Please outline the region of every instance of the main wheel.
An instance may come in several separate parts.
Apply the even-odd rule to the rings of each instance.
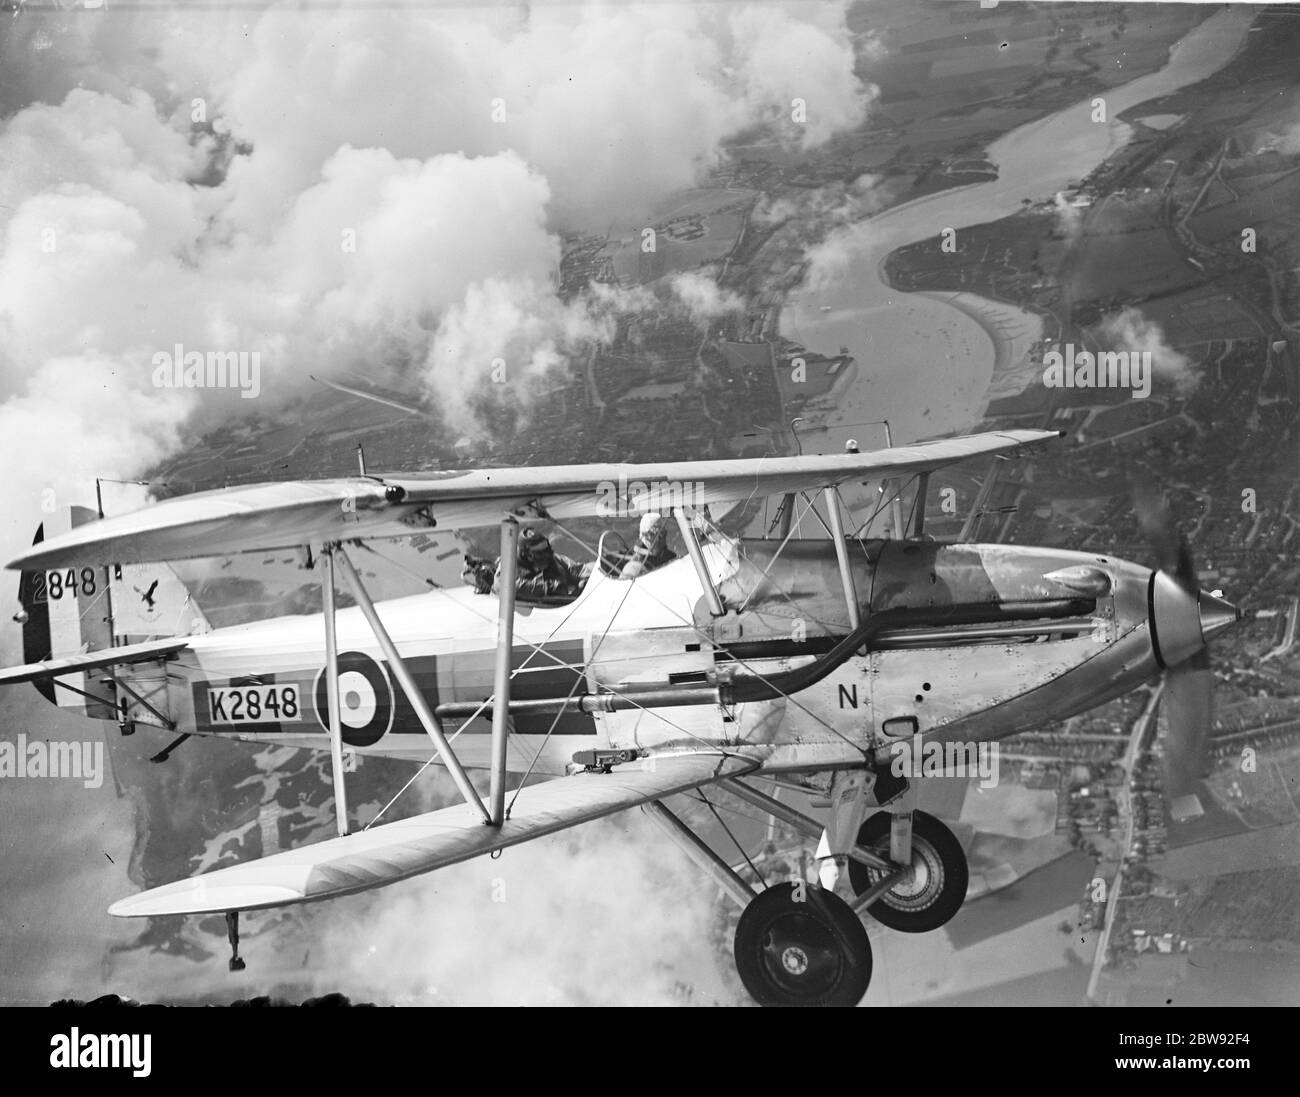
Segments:
[[[744,909],[735,933],[734,954],[738,972],[747,991],[761,1005],[802,1006],[855,1006],[869,986],[872,969],[871,945],[863,924],[847,903],[830,892],[811,884],[779,883],[762,892]]]
[[[914,811],[912,826],[912,875],[881,896],[867,910],[876,920],[893,929],[911,933],[927,932],[941,927],[953,917],[963,904],[968,888],[968,867],[964,852],[952,831],[938,819],[926,812]],[[891,815],[887,812],[878,812],[865,821],[859,831],[857,844],[887,859],[890,851]],[[883,870],[872,868],[849,858],[849,879],[855,894],[861,895],[884,876]]]

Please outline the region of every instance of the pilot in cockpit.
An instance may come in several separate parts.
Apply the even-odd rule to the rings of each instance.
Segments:
[[[555,552],[549,539],[528,526],[520,533],[516,589],[517,595],[526,599],[537,598],[571,597],[579,592],[586,577],[583,567],[576,561]]]
[[[573,598],[580,592],[590,572],[590,568],[555,552],[548,539],[531,527],[522,529],[518,544],[516,576],[516,596],[525,601],[534,601]],[[478,593],[485,594],[500,591],[500,561],[467,555],[461,578]]]

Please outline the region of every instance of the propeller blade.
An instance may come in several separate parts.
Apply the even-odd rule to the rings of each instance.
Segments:
[[[1208,774],[1208,746],[1212,716],[1213,675],[1207,650],[1203,648],[1187,660],[1166,672],[1164,690],[1161,703],[1167,727],[1164,755],[1165,792],[1174,822],[1184,822],[1204,814],[1204,808],[1197,790],[1198,782]]]
[[[1200,592],[1193,558],[1187,541],[1177,527],[1164,496],[1146,477],[1134,481],[1133,490],[1134,509],[1143,533],[1152,547],[1159,569],[1174,578],[1185,591],[1194,595]]]
[[[1208,774],[1214,680],[1206,640],[1242,618],[1239,610],[1217,596],[1201,591],[1190,547],[1174,520],[1163,492],[1144,474],[1132,481],[1133,506],[1142,530],[1151,545],[1160,571],[1169,576],[1196,605],[1201,645],[1166,670],[1161,704],[1167,727],[1163,761],[1165,793],[1173,822],[1185,822],[1205,814],[1202,796],[1209,797],[1208,790],[1197,788]]]

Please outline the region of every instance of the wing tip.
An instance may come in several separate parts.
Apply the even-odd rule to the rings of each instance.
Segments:
[[[289,884],[241,883],[211,884],[213,875],[193,877],[137,893],[112,903],[106,912],[112,917],[125,918],[156,917],[184,915],[206,915],[293,905],[306,901],[309,897],[299,888]]]
[[[131,896],[112,903],[107,909],[107,913],[111,916],[121,918],[137,917],[144,916],[135,909],[138,905],[139,896]]]

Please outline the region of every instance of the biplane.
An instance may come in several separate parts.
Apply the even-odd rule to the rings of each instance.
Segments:
[[[967,897],[967,860],[952,830],[916,805],[921,779],[892,765],[898,742],[975,745],[1066,719],[1165,674],[1165,694],[1177,700],[1165,750],[1167,787],[1176,817],[1198,811],[1208,718],[1206,642],[1241,616],[1230,603],[1200,589],[1187,547],[1158,503],[1145,519],[1159,558],[1155,568],[1105,555],[998,543],[937,542],[925,534],[925,493],[932,473],[961,460],[1014,458],[1059,436],[1055,431],[1007,430],[859,453],[621,465],[509,468],[258,484],[175,497],[120,515],[72,514],[61,533],[46,527],[18,560],[26,664],[0,672],[0,683],[35,682],[50,700],[120,724],[329,751],[338,837],[150,889],[109,907],[120,918],[225,913],[237,970],[239,913],[327,899],[385,885],[638,806],[658,822],[742,910],[735,935],[734,956],[743,985],[760,1004],[857,1004],[868,990],[873,954],[861,914],[902,932],[932,932],[952,918]],[[681,540],[674,558],[629,580],[620,573],[617,534],[602,535],[594,567],[571,597],[528,603],[515,596],[519,526],[622,516],[661,512]],[[724,790],[820,844],[819,853],[847,869],[834,890],[794,879],[757,890],[665,802],[708,785]],[[319,577],[323,611],[212,629],[168,562],[280,549],[299,551]],[[352,557],[376,540],[495,526],[501,546],[496,590],[442,589],[376,603]],[[398,821],[356,829],[347,804],[347,752],[424,760],[433,755],[450,776],[462,802]],[[865,483],[916,486],[910,519],[880,538],[845,529],[841,490]],[[711,514],[721,506],[780,498],[780,517],[761,538],[725,532]],[[779,798],[782,787],[821,790],[829,805],[820,819]],[[827,537],[793,536],[814,509]],[[356,605],[336,605],[340,578]]]

